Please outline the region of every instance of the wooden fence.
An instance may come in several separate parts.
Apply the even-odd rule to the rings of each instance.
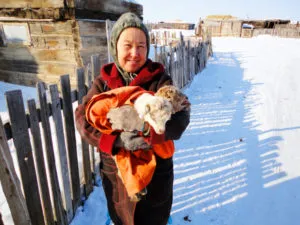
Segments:
[[[175,44],[169,41],[169,46],[160,46],[154,45],[155,49],[154,56],[154,60],[160,62],[164,65],[167,72],[171,75],[175,85],[180,88],[182,88],[192,81],[194,76],[200,72],[205,68],[207,61],[210,55],[212,55],[212,45],[210,36],[206,36],[200,39],[200,38],[193,37],[185,40],[182,34],[180,34],[180,40],[176,41],[175,47],[171,47]]]
[[[272,29],[254,29],[253,32],[253,36],[264,35],[269,35],[281,37],[288,38],[300,38],[300,27],[290,27],[292,28],[286,27],[276,27]]]
[[[90,65],[86,68],[77,70],[77,90],[71,90],[69,75],[62,75],[60,81],[60,87],[55,84],[47,86],[41,82],[37,84],[38,105],[33,98],[27,101],[28,112],[25,112],[22,94],[20,90],[9,91],[5,93],[10,121],[5,123],[0,119],[0,180],[15,224],[50,225],[68,225],[74,217],[76,210],[93,190],[96,168],[94,149],[82,140],[76,140],[73,107],[73,103],[77,102],[80,104],[89,87],[100,69],[100,61],[99,56],[92,56]],[[163,63],[166,69],[171,75],[176,86],[182,88],[191,81],[194,75],[198,73],[205,67],[207,60],[211,53],[211,39],[200,42],[183,41],[183,36],[177,46],[166,51],[166,47],[162,47],[160,51],[156,50],[155,59]],[[8,140],[12,140],[15,146],[18,164],[20,171],[20,181],[16,172],[8,144]],[[82,167],[79,168],[77,155],[78,150],[82,151]],[[80,181],[79,169],[83,172],[83,182]],[[77,148],[77,141],[81,142],[82,150]],[[53,138],[53,132],[57,134]]]

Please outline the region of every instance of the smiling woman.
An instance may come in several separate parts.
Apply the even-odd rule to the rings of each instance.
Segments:
[[[144,32],[138,29],[134,28],[126,28],[121,34],[118,41],[117,46],[117,50],[118,54],[117,56],[121,67],[127,72],[133,73],[135,72],[145,64],[147,58],[147,52],[146,37]]]
[[[154,129],[144,121],[133,131],[118,130],[108,134],[94,126],[85,116],[91,114],[97,118],[96,125],[108,116],[102,112],[104,108],[115,108],[112,104],[105,104],[103,96],[113,97],[122,86],[135,86],[144,91],[149,91],[153,94],[160,88],[173,83],[171,78],[165,71],[163,65],[148,59],[150,46],[148,30],[139,17],[132,13],[125,13],[116,22],[112,28],[109,45],[109,50],[114,62],[102,67],[99,76],[94,80],[93,85],[75,112],[77,129],[83,138],[89,143],[97,147],[101,156],[100,171],[103,188],[106,196],[109,215],[115,225],[166,225],[169,218],[173,196],[173,161],[174,145],[173,140],[178,139],[186,128],[189,122],[189,112],[184,110],[171,115],[171,119],[167,122],[165,131],[158,135]],[[156,153],[152,155],[151,162],[155,162],[155,169],[149,178],[138,187],[138,202],[132,201],[124,185],[132,183],[128,176],[123,181],[118,174],[122,170],[114,159],[118,158],[125,164],[146,160],[147,152],[154,151],[154,148],[158,148],[165,152],[172,152],[166,157]],[[137,116],[133,117],[134,113],[123,111],[120,115],[121,121],[125,121],[134,126],[137,120],[142,120]],[[94,101],[101,106],[91,113],[88,107]],[[123,92],[115,99],[119,102],[125,99],[128,94]],[[134,175],[138,173],[128,165],[127,170],[132,170]],[[129,155],[134,156],[132,161],[125,160],[132,157],[122,157]],[[148,162],[142,165],[153,165]],[[141,177],[145,177],[145,173],[141,173]],[[137,93],[135,91],[131,96]]]

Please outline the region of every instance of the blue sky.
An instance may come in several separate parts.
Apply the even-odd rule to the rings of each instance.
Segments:
[[[144,21],[149,22],[165,21],[179,19],[189,22],[197,23],[200,17],[204,19],[207,15],[216,14],[230,14],[239,18],[244,19],[248,18],[251,19],[288,19],[300,21],[300,0],[228,0],[136,0],[139,4],[143,5],[144,13]]]

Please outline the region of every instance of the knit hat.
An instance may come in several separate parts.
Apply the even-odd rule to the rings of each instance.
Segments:
[[[147,58],[148,58],[150,47],[150,40],[147,28],[146,27],[141,20],[136,14],[129,12],[122,14],[119,19],[115,22],[111,31],[110,41],[109,46],[109,50],[112,57],[119,71],[122,75],[125,80],[127,80],[129,74],[122,70],[118,61],[117,54],[117,42],[119,38],[120,35],[124,29],[132,27],[137,28],[141,30],[145,33],[147,45]]]

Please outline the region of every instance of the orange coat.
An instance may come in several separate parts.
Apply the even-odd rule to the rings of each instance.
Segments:
[[[116,164],[119,170],[119,174],[125,186],[129,196],[132,196],[145,188],[151,181],[156,165],[155,154],[163,158],[171,158],[175,150],[173,141],[169,140],[159,144],[153,144],[151,149],[146,151],[145,150],[129,151],[122,149],[119,150],[115,157]],[[106,117],[107,114],[111,108],[119,107],[126,104],[133,105],[134,102],[141,94],[146,93],[154,94],[153,92],[147,91],[138,86],[127,86],[114,89],[94,96],[88,103],[86,107],[86,118],[88,122],[102,133],[107,134],[111,134],[115,131],[111,129],[111,125]]]

